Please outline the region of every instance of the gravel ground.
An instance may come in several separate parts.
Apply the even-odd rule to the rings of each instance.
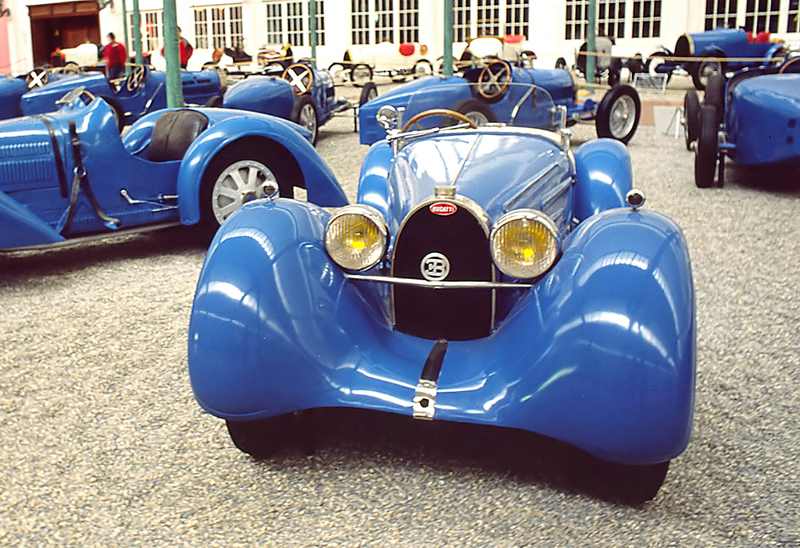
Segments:
[[[581,460],[557,444],[518,432],[419,421],[344,411],[322,419],[317,450],[312,455],[292,447],[269,461],[256,462],[232,446],[223,422],[202,412],[192,397],[186,366],[186,332],[194,289],[205,252],[194,231],[181,228],[52,251],[0,257],[0,516],[0,544],[19,546],[412,546],[586,546],[800,546],[800,489],[797,442],[800,398],[800,267],[800,173],[749,174],[732,168],[724,189],[698,190],[693,185],[693,158],[681,142],[642,126],[630,145],[636,182],[648,195],[647,206],[676,218],[689,241],[697,292],[698,370],[694,431],[688,450],[674,461],[657,499],[637,508],[614,504],[582,480]],[[358,146],[351,118],[341,117],[322,128],[318,147],[353,199],[363,147]],[[575,141],[593,137],[593,128],[578,127]]]

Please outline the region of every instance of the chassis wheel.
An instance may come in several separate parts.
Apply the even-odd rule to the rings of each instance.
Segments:
[[[700,105],[698,96],[696,90],[690,90],[686,92],[684,100],[684,133],[686,146],[687,150],[691,150],[691,144],[697,140],[699,125],[699,119]]]
[[[111,96],[107,95],[99,95],[98,97],[106,101],[107,104],[111,107],[114,112],[115,117],[120,133],[125,126],[125,113],[124,109],[119,101],[115,98]]]
[[[693,66],[690,71],[694,86],[699,90],[705,90],[709,79],[714,74],[719,74],[724,75],[725,68],[725,64],[719,61],[702,58],[715,57],[725,57],[720,53],[713,53],[709,52],[700,55],[701,60],[693,64]]]
[[[434,70],[431,62],[426,60],[419,60],[414,64],[413,69],[414,78],[418,78],[432,75]]]
[[[475,99],[465,99],[454,104],[452,110],[463,114],[473,122],[476,126],[480,126],[496,122],[497,118],[491,108],[482,101]],[[454,125],[458,122],[453,119],[448,119],[449,125]]]
[[[350,72],[350,78],[352,83],[357,86],[361,86],[372,80],[373,74],[372,68],[366,64],[361,63],[353,66]]]
[[[290,414],[271,418],[252,421],[226,421],[227,428],[232,439],[237,448],[257,459],[268,458],[286,444],[290,433]]]
[[[201,187],[201,218],[203,223],[213,234],[226,218],[247,202],[270,196],[274,193],[274,187],[278,188],[281,197],[291,197],[293,192],[286,169],[286,157],[271,149],[263,150],[256,146],[235,145],[223,151],[212,161],[205,173]]]
[[[623,85],[611,89],[602,99],[596,115],[596,132],[599,137],[608,137],[627,143],[633,136],[639,124],[641,113],[641,103],[637,92],[629,86]]]
[[[695,182],[697,187],[702,188],[708,188],[713,185],[717,166],[718,152],[718,134],[719,126],[716,109],[712,106],[705,105],[700,107],[699,128],[695,160]]]
[[[567,64],[566,60],[562,57],[560,57],[556,60],[555,67],[557,69],[567,69]]]
[[[318,133],[318,124],[316,107],[311,97],[304,96],[297,98],[293,107],[292,121],[310,131],[312,135],[311,143],[316,144]]]
[[[708,79],[705,92],[703,104],[713,106],[717,112],[717,121],[721,123],[724,119],[724,110],[726,78],[721,74],[712,74]]]
[[[653,499],[657,494],[665,479],[669,467],[670,461],[649,465],[624,465],[602,461],[595,461],[588,464],[588,469],[584,473],[591,474],[590,482],[600,487],[601,494],[625,504],[638,505]]]
[[[666,83],[668,84],[672,76],[672,72],[658,72],[656,68],[667,61],[663,59],[669,55],[665,52],[661,51],[662,52],[656,52],[649,56],[644,66],[644,72],[645,72],[652,76],[660,74],[666,74]]]
[[[362,89],[360,96],[359,103],[359,108],[365,104],[378,96],[378,92],[376,84],[373,82],[367,82]]]

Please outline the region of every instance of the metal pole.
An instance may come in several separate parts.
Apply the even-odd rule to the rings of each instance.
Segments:
[[[128,25],[126,5],[126,0],[121,0],[121,4],[123,25],[123,44],[125,45],[126,51],[130,51],[130,46],[128,32]],[[127,64],[129,59],[125,59],[125,64],[123,68],[126,75],[128,72],[129,68]]]
[[[443,73],[447,76],[453,76],[453,50],[454,28],[453,0],[444,0],[444,43],[443,66]]]
[[[142,46],[141,27],[140,13],[138,0],[133,0],[133,26],[134,30],[133,45],[135,52],[136,50],[135,62],[139,65],[143,64]]]
[[[309,16],[309,29],[310,35],[309,39],[311,48],[311,65],[313,69],[317,68],[316,62],[317,52],[316,54],[317,42],[317,29],[316,6],[316,0],[309,0],[308,8]]]
[[[168,108],[176,108],[185,106],[182,92],[180,58],[179,45],[180,39],[177,22],[176,0],[164,0],[163,7],[164,39],[164,53],[166,60],[166,81],[167,103]]]
[[[592,53],[596,52],[597,22],[597,0],[589,0],[587,8],[587,47],[586,70],[586,82],[590,84],[595,83],[596,58]]]

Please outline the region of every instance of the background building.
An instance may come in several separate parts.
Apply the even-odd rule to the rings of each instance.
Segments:
[[[619,48],[627,53],[639,52],[646,56],[662,44],[671,49],[680,34],[723,26],[742,27],[752,31],[766,30],[791,42],[800,42],[799,0],[598,0],[598,32],[615,37]],[[108,32],[114,32],[121,42],[125,23],[128,31],[128,50],[133,51],[132,0],[127,0],[127,14],[123,14],[122,0],[88,0],[53,2],[49,0],[3,0],[3,10],[8,10],[0,19],[0,73],[19,73],[49,61],[50,53],[57,47],[73,47],[86,41],[100,43]],[[292,43],[297,58],[311,55],[308,39],[308,0],[245,0],[223,4],[214,0],[178,0],[178,25],[196,49],[191,65],[198,67],[210,59],[214,47],[242,47],[253,55],[263,44]],[[341,59],[350,44],[368,45],[387,40],[398,43],[419,41],[429,46],[429,57],[440,57],[443,50],[443,0],[317,0],[317,59],[321,68]],[[536,66],[550,67],[560,55],[570,61],[585,37],[587,0],[454,0],[454,52],[458,55],[468,38],[489,34],[525,34],[539,58]],[[163,0],[139,0],[144,52],[153,52],[156,65],[163,42]]]

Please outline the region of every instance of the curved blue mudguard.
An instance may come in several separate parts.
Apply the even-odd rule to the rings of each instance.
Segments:
[[[254,111],[276,116],[290,120],[295,99],[295,93],[288,81],[279,78],[266,76],[252,76],[237,84],[227,91],[223,98],[223,107],[237,109]]]
[[[610,139],[597,139],[584,143],[574,151],[576,174],[574,217],[581,221],[608,209],[624,207],[626,203],[625,196],[632,187],[632,167],[630,155],[625,145],[618,141]]]
[[[188,150],[182,162],[178,177],[179,210],[181,221],[188,225],[200,222],[200,206],[199,189],[204,172],[216,154],[229,145],[239,140],[250,137],[262,138],[283,147],[298,162],[304,179],[295,183],[306,188],[308,200],[316,204],[327,207],[339,207],[348,204],[347,197],[331,170],[310,143],[295,128],[294,124],[278,118],[241,111],[216,109],[216,112],[201,110],[208,115],[228,118],[217,122],[197,139]]]
[[[689,441],[694,396],[695,350],[694,296],[688,253],[681,231],[671,220],[652,212],[617,209],[592,217],[570,235],[559,263],[525,295],[495,333],[487,338],[450,343],[439,379],[434,419],[521,428],[559,439],[611,461],[632,464],[660,463],[680,454]],[[357,282],[348,280],[326,254],[322,242],[327,213],[313,205],[287,200],[253,203],[234,213],[214,238],[199,280],[189,327],[188,362],[193,391],[201,406],[218,417],[239,420],[257,419],[317,407],[357,407],[411,415],[415,388],[433,342],[394,331],[358,290]]]
[[[5,77],[0,80],[0,120],[18,117],[22,114],[20,101],[23,95],[30,90],[24,79],[18,78]]]

